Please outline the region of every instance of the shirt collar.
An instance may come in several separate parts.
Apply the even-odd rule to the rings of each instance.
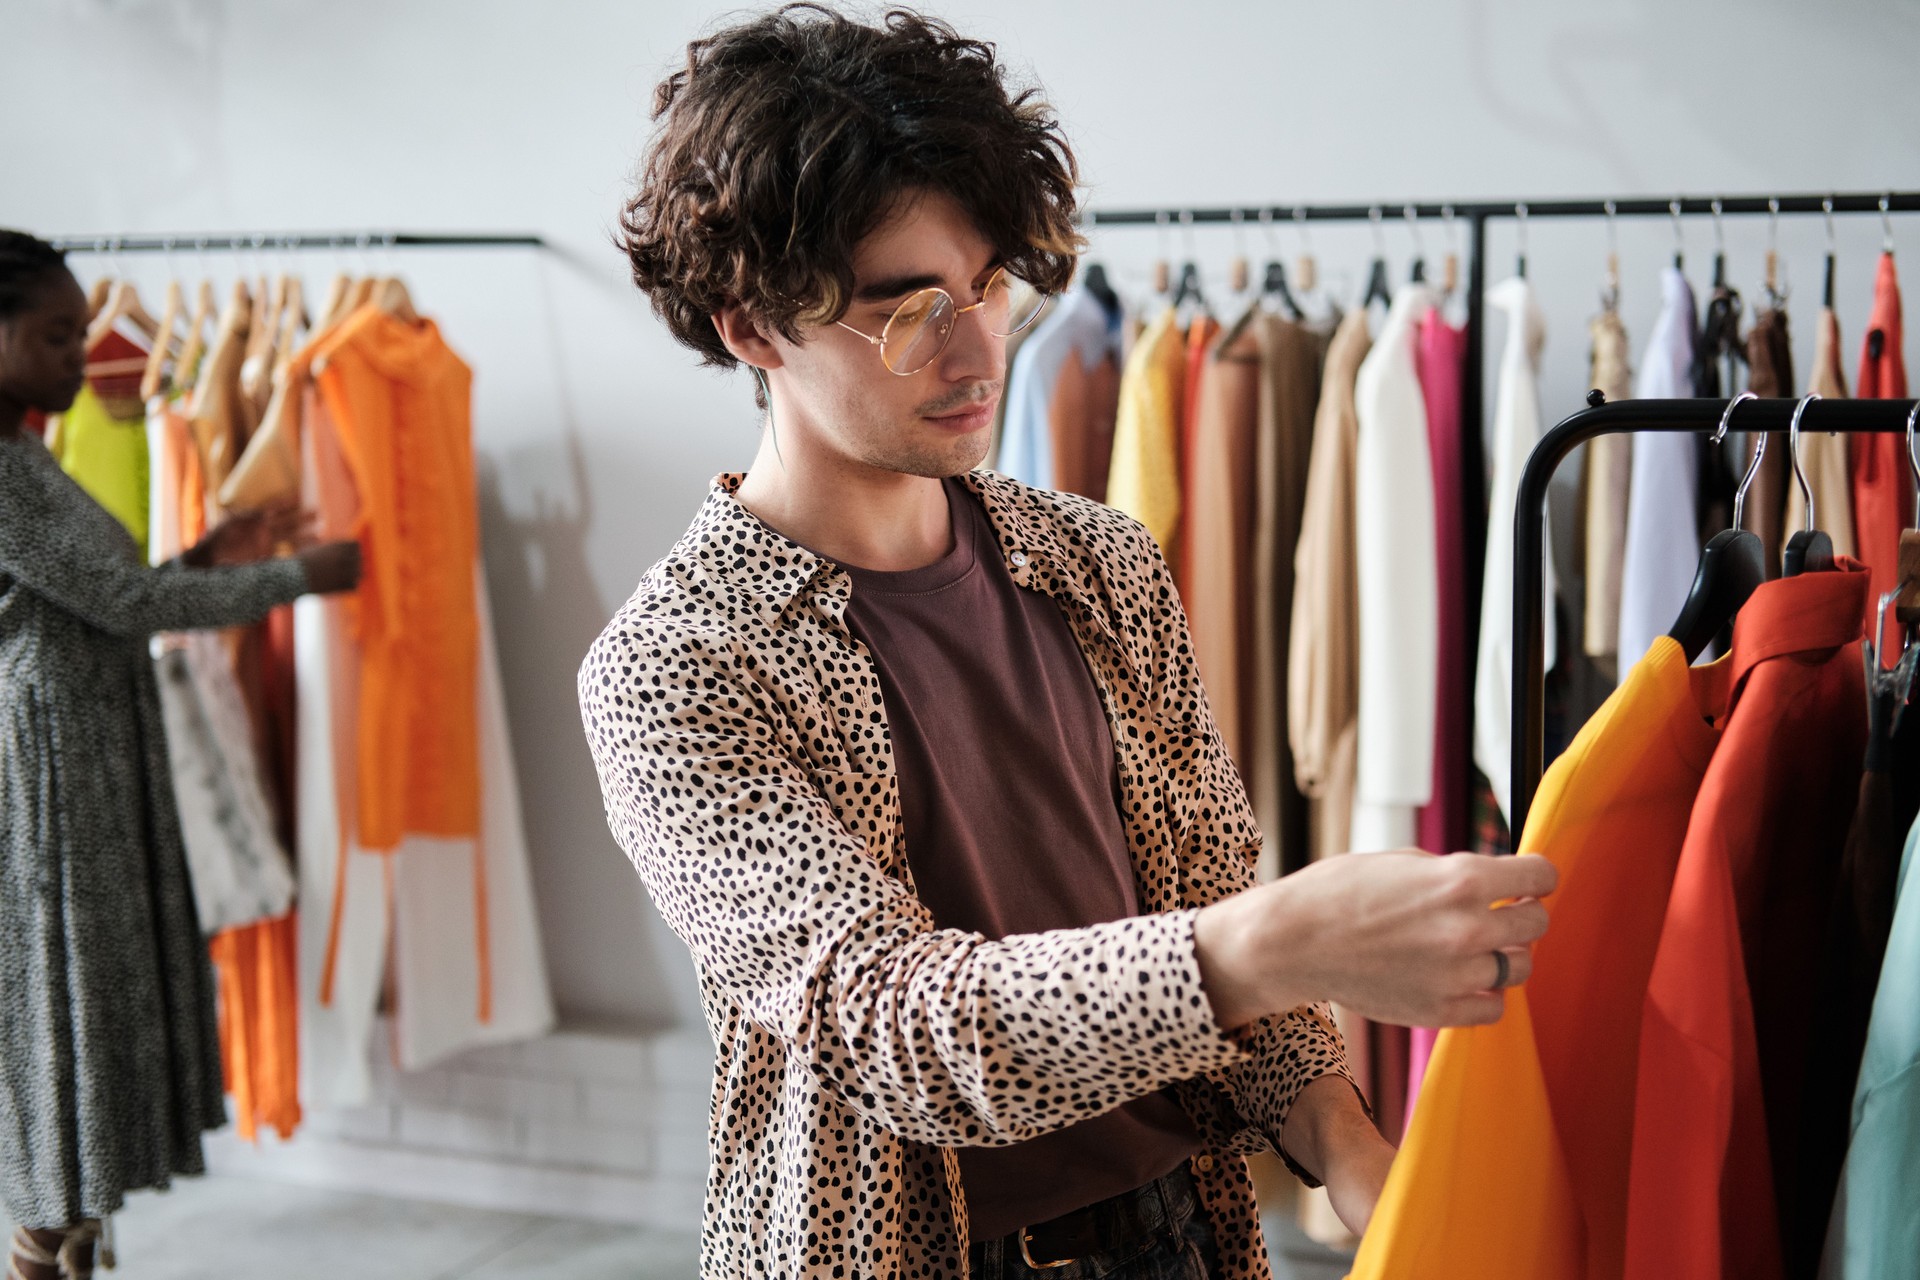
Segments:
[[[737,492],[746,474],[733,471],[716,476],[688,534],[693,558],[708,578],[753,598],[777,619],[798,599],[818,591],[838,614],[851,593],[851,576],[834,564],[769,527],[737,500]],[[1053,533],[1038,507],[1050,496],[992,471],[974,470],[960,478],[981,501],[995,533],[995,548],[1017,585],[1058,595],[1063,593],[1082,600],[1097,591],[1095,565],[1089,552],[1068,550]]]

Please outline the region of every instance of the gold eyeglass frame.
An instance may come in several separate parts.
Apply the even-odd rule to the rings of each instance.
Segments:
[[[1004,277],[1011,297],[1011,282],[1018,280],[1001,265],[989,276],[978,300],[963,307],[958,305],[950,292],[936,286],[915,291],[902,301],[889,317],[879,336],[871,335],[838,320],[834,323],[865,340],[880,351],[883,367],[896,376],[910,376],[925,369],[943,353],[961,316],[985,306],[997,281]],[[928,294],[936,294],[945,297],[954,314],[954,324],[924,364],[909,370],[895,370],[885,359],[885,343],[895,323],[914,301]],[[1009,337],[1031,326],[1045,310],[1052,295],[1039,294],[1040,304],[1027,319],[1004,334],[993,334],[997,337]]]

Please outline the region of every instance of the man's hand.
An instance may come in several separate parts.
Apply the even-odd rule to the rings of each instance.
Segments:
[[[1504,1009],[1503,992],[1491,989],[1498,973],[1495,950],[1507,955],[1510,986],[1522,984],[1532,972],[1530,945],[1545,933],[1548,915],[1538,900],[1557,886],[1557,869],[1539,856],[1491,857],[1462,853],[1444,857],[1409,851],[1336,857],[1202,908],[1194,926],[1196,949],[1205,985],[1219,1023],[1228,1029],[1314,1001],[1333,1000],[1376,1022],[1435,1027],[1492,1023]]]
[[[1285,1152],[1324,1183],[1336,1215],[1356,1237],[1364,1235],[1387,1179],[1396,1152],[1367,1117],[1352,1084],[1340,1076],[1321,1076],[1301,1091],[1289,1112],[1280,1139]]]

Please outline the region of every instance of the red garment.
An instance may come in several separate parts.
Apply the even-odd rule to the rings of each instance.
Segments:
[[[1913,525],[1912,480],[1905,452],[1905,437],[1898,434],[1876,433],[1849,436],[1848,455],[1858,558],[1866,563],[1872,573],[1866,608],[1866,626],[1871,629],[1879,597],[1897,586],[1898,543],[1901,530]],[[1856,391],[1857,398],[1905,398],[1908,393],[1904,362],[1900,291],[1892,253],[1882,253],[1878,267],[1873,308],[1864,339]],[[1883,643],[1882,648],[1897,658],[1900,642]]]
[[[1465,509],[1461,481],[1463,463],[1462,392],[1466,330],[1450,325],[1436,307],[1422,318],[1416,334],[1415,358],[1426,409],[1434,485],[1438,614],[1438,679],[1431,801],[1417,811],[1418,846],[1439,855],[1469,848],[1469,803],[1471,663],[1466,647]],[[1410,1030],[1406,1110],[1411,1113],[1437,1033],[1431,1028],[1414,1028]]]
[[[1630,1280],[1780,1280],[1783,1264],[1774,1170],[1791,1183],[1807,1037],[1819,1033],[1816,987],[1827,908],[1858,789],[1866,738],[1866,706],[1860,642],[1868,572],[1845,557],[1834,570],[1763,583],[1738,614],[1730,657],[1695,674],[1710,684],[1703,702],[1723,733],[1692,810],[1643,1009],[1628,1208],[1626,1277]]]

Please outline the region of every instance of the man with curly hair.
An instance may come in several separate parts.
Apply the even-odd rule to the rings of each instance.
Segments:
[[[1159,548],[1139,523],[1102,505],[979,470],[1006,370],[1006,340],[1071,280],[1076,254],[1076,162],[1056,118],[1032,89],[1011,89],[991,47],[910,10],[867,24],[815,5],[792,5],[697,41],[655,96],[658,129],[621,227],[634,278],[675,335],[712,366],[749,366],[768,423],[749,472],[718,476],[687,534],[648,574],[582,664],[580,698],[611,825],[667,923],[693,952],[717,1059],[702,1247],[704,1277],[1268,1276],[1245,1155],[1272,1148],[1306,1181],[1324,1181],[1348,1226],[1365,1228],[1393,1155],[1368,1118],[1325,1001],[1392,1023],[1451,1026],[1497,1019],[1504,985],[1525,980],[1554,873],[1541,859],[1432,858],[1412,851],[1332,860],[1275,883],[1254,883],[1258,828],[1200,689],[1184,615]]]

